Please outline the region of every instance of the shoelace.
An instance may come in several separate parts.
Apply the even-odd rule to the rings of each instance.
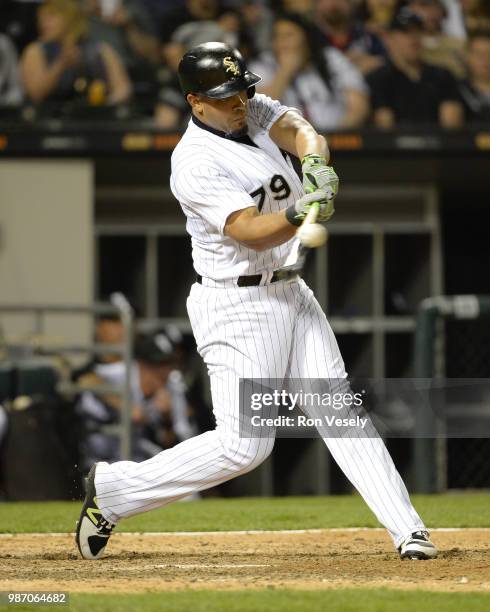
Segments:
[[[97,531],[102,535],[110,535],[115,525],[103,518],[100,518],[98,522],[97,527]]]

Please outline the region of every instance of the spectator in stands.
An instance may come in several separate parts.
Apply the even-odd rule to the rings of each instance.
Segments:
[[[184,106],[182,95],[175,87],[170,87],[167,85],[161,88],[158,97],[156,106],[154,112],[154,122],[156,127],[162,130],[174,131],[181,129],[188,114],[188,108]]]
[[[487,0],[443,0],[447,12],[447,16],[444,22],[443,27],[444,32],[451,36],[465,40],[471,31],[490,28],[490,2]]]
[[[445,34],[442,30],[443,21],[446,15],[446,10],[442,0],[408,0],[408,8],[414,13],[419,16],[423,23],[423,30],[422,43],[423,47],[422,58],[424,61],[450,70],[456,78],[462,78],[465,71],[463,52],[464,43],[461,39]]]
[[[466,79],[460,83],[460,90],[462,97],[467,120],[471,122],[485,123],[490,124],[490,30],[484,30],[480,31],[475,31],[470,35],[467,46],[467,56],[468,74]]]
[[[272,52],[264,54],[255,62],[251,62],[251,70],[261,75],[263,80],[258,86],[258,91],[265,93],[289,106],[299,108],[309,120],[320,130],[357,127],[362,124],[368,113],[368,102],[367,89],[361,74],[343,54],[336,49],[329,47],[320,51],[318,47],[318,31],[301,16],[290,14],[286,14],[278,17],[274,23],[272,37]]]
[[[160,27],[160,36],[163,47],[163,57],[166,65],[176,72],[184,50],[182,44],[172,41],[172,36],[179,27],[192,22],[204,22],[215,21],[226,34],[226,42],[234,46],[238,46],[240,25],[237,13],[228,9],[218,0],[185,0],[184,4],[176,6],[165,14]]]
[[[165,385],[158,390],[151,400],[152,407],[158,411],[158,417],[146,428],[147,437],[163,448],[169,448],[182,441],[190,438],[198,434],[198,430],[190,416],[190,409],[187,398],[187,386],[181,371],[174,369],[170,372]]]
[[[301,14],[305,17],[310,17],[313,11],[313,7],[315,0],[271,0],[270,3],[272,8],[276,14],[287,13]]]
[[[82,96],[92,104],[114,104],[126,101],[131,95],[131,85],[124,67],[116,53],[109,45],[92,41],[87,38],[87,22],[76,0],[45,0],[41,5],[38,12],[39,39],[26,48],[21,59],[21,75],[27,94],[32,101],[38,103],[48,100],[53,101],[66,101]]]
[[[314,21],[322,33],[324,44],[334,47],[345,54],[356,67],[364,74],[384,64],[386,53],[384,45],[380,37],[367,30],[355,17],[355,5],[354,0],[317,0],[315,4]]]
[[[257,55],[270,49],[270,32],[272,27],[273,17],[273,13],[263,0],[244,0],[240,5],[239,10],[243,23],[242,32],[248,33],[248,39],[241,41],[241,49],[248,57]],[[249,45],[249,49],[244,49],[244,43]]]
[[[403,5],[404,0],[362,0],[360,4],[358,14],[368,31],[370,31],[381,36],[387,31],[394,16]]]
[[[138,0],[123,0],[107,3],[102,0],[84,0],[85,11],[88,17],[89,38],[97,42],[105,42],[113,48],[125,66],[133,85],[134,95],[142,101],[143,95],[152,100],[152,105],[158,89],[155,85],[157,68],[160,62],[160,47],[156,29],[150,15]]]
[[[124,328],[120,317],[116,315],[105,315],[98,318],[95,329],[95,342],[99,344],[116,345],[120,345],[122,346],[125,340],[124,335]],[[111,363],[121,361],[122,358],[120,354],[107,352],[99,356],[100,361],[106,363]]]
[[[133,460],[141,460],[151,457],[162,449],[162,445],[155,443],[163,421],[172,425],[174,443],[196,434],[194,428],[190,422],[185,395],[185,386],[179,373],[174,373],[172,344],[164,334],[158,334],[154,336],[141,336],[136,340],[134,353],[135,359],[130,374],[132,408]],[[120,395],[109,395],[86,390],[81,394],[76,411],[83,417],[88,433],[85,443],[86,466],[97,460],[117,460],[119,456],[119,438],[103,430],[104,426],[119,423],[122,400]],[[120,361],[94,363],[93,369],[78,376],[77,383],[83,386],[95,386],[103,384],[123,388],[126,370],[124,362]],[[168,436],[159,439],[170,442]]]
[[[36,16],[39,5],[39,0],[0,0],[0,31],[8,36],[14,45],[19,56],[26,46],[35,39],[37,34],[36,21]]]
[[[0,107],[9,107],[21,105],[22,97],[22,91],[18,71],[18,60],[16,51],[14,45],[6,35],[0,33]]]
[[[122,347],[125,341],[125,336],[123,323],[118,315],[102,315],[97,318],[95,323],[94,340],[97,345],[111,345],[114,346],[118,345]],[[122,354],[119,352],[112,352],[108,349],[104,350],[105,347],[102,346],[100,351],[93,354],[87,363],[76,369],[72,373],[72,381],[77,381],[87,374],[93,372],[95,366],[101,364],[122,362]]]
[[[463,109],[455,80],[449,71],[423,62],[422,57],[422,38],[423,26],[419,17],[405,8],[396,15],[391,25],[391,30],[387,40],[390,59],[387,65],[373,71],[367,77],[371,92],[371,104],[374,111],[374,122],[377,127],[390,129],[400,125],[432,124],[448,128],[456,128],[462,126],[464,118]]]
[[[486,29],[490,28],[490,2],[487,0],[461,0],[461,2],[465,27],[468,34],[475,30]]]
[[[138,0],[139,4],[141,4],[150,15],[156,24],[159,24],[166,14],[177,5],[182,5],[184,2],[184,0]]]

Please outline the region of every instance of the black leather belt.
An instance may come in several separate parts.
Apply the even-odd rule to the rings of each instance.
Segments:
[[[262,279],[262,274],[255,275],[246,275],[238,277],[236,285],[240,287],[256,286],[260,286]],[[281,280],[289,280],[297,276],[299,274],[295,271],[290,271],[286,273],[277,270],[273,272],[270,282],[271,283]],[[203,277],[196,273],[196,281],[201,284],[202,284]]]

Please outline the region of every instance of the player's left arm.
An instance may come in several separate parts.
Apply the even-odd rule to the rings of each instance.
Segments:
[[[326,138],[318,133],[312,125],[297,112],[290,110],[284,114],[274,123],[270,129],[269,134],[274,143],[280,148],[303,160],[306,155],[315,154],[324,158],[327,164],[330,158],[330,154]]]
[[[318,221],[327,221],[334,213],[334,200],[337,194],[339,181],[338,177],[333,168],[328,165],[330,154],[325,137],[319,134],[313,126],[297,112],[293,110],[289,110],[278,119],[271,127],[269,133],[272,140],[279,147],[300,158],[302,167],[304,189],[307,194],[320,190],[325,193],[325,198],[329,203],[327,207],[323,209]]]

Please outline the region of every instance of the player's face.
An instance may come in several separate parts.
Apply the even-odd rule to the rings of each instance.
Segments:
[[[222,99],[213,99],[202,96],[199,96],[197,101],[193,106],[198,118],[208,125],[213,128],[227,133],[234,132],[239,132],[245,129],[247,124],[247,115],[248,101],[247,92],[244,90],[233,96]]]

